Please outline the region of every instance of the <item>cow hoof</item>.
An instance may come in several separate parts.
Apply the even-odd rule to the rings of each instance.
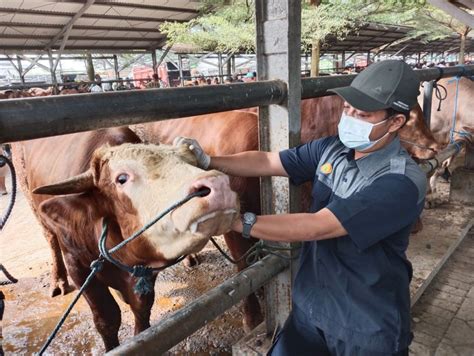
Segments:
[[[65,295],[73,291],[75,289],[66,281],[59,281],[57,282],[52,284],[51,288],[50,289],[50,296],[53,297],[63,295]]]
[[[199,265],[200,263],[199,255],[197,254],[191,254],[186,257],[183,262],[184,265],[189,268],[195,266]]]

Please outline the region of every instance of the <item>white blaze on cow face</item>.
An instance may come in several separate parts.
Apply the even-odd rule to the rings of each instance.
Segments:
[[[128,144],[109,148],[101,156],[101,162],[107,162],[109,182],[99,181],[99,185],[106,184],[113,184],[120,200],[129,200],[138,216],[138,224],[142,226],[154,219],[157,214],[193,192],[203,188],[209,188],[211,193],[204,197],[196,197],[166,216],[144,233],[142,238],[146,238],[165,259],[173,259],[185,254],[198,252],[208,241],[209,237],[227,232],[239,212],[239,205],[237,194],[231,190],[228,176],[218,171],[203,171],[195,166],[194,155],[185,147]],[[124,225],[121,230],[126,236],[129,232]]]

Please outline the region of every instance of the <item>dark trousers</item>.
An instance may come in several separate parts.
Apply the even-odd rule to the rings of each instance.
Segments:
[[[326,334],[320,329],[314,326],[308,321],[304,312],[294,307],[283,328],[278,335],[268,354],[272,356],[291,356],[295,355],[302,356],[393,356],[408,356],[408,348],[395,354],[390,354],[371,351],[363,349],[359,346],[355,345],[347,345],[344,341],[336,339]]]

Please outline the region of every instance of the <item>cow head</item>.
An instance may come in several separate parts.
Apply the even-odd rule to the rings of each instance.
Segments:
[[[87,172],[62,182],[38,188],[33,193],[57,195],[85,193],[101,198],[97,200],[103,210],[102,214],[116,220],[123,238],[127,237],[150,221],[160,212],[191,193],[204,188],[210,188],[210,193],[206,196],[192,199],[166,216],[143,234],[138,240],[145,239],[150,247],[160,256],[167,260],[174,259],[182,255],[196,252],[203,248],[210,236],[226,233],[239,212],[239,203],[236,193],[230,190],[229,177],[218,171],[204,171],[196,167],[194,155],[184,146],[179,147],[138,144],[124,144],[116,147],[102,147],[94,152],[90,168]]]
[[[432,159],[442,147],[435,139],[432,133],[426,124],[421,107],[417,104],[410,112],[410,117],[406,124],[399,132],[402,145],[403,145],[412,157],[419,159]]]

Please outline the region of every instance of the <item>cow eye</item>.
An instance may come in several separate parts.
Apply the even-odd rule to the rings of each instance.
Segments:
[[[116,182],[120,184],[121,185],[125,184],[128,180],[129,179],[129,175],[125,173],[121,173],[123,174],[118,175],[116,179]]]

